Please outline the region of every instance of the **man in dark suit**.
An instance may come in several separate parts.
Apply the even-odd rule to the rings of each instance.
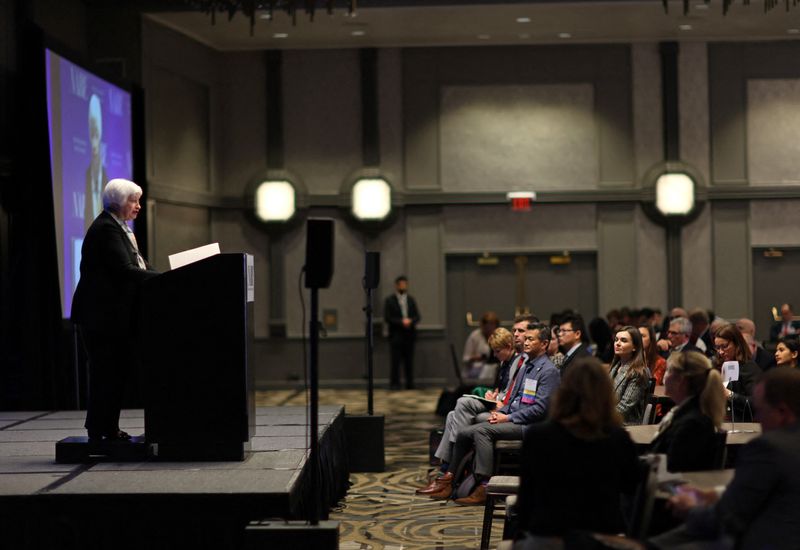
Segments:
[[[560,369],[561,377],[564,376],[569,366],[574,360],[578,358],[591,356],[584,341],[585,329],[582,316],[578,314],[567,314],[561,318],[557,332],[559,346],[565,357]]]
[[[789,550],[800,548],[800,524],[797,513],[797,504],[800,500],[800,370],[780,368],[767,372],[756,386],[753,394],[757,419],[762,425],[763,434],[743,447],[738,456],[734,478],[721,497],[714,491],[703,491],[693,487],[684,487],[670,502],[676,514],[686,516],[686,523],[682,526],[650,540],[656,548],[723,548]]]
[[[767,352],[756,340],[756,327],[754,322],[747,318],[741,318],[735,323],[750,347],[752,358],[764,372],[776,366],[776,362],[774,353]]]
[[[103,191],[104,209],[93,222],[86,235],[82,245],[81,274],[73,299],[72,319],[78,326],[89,360],[89,392],[86,425],[90,441],[129,439],[129,435],[119,429],[119,417],[126,379],[133,369],[136,346],[135,330],[136,300],[139,283],[156,274],[144,260],[139,252],[135,237],[126,223],[136,218],[140,209],[141,187],[127,180],[115,179],[110,181]]]
[[[787,303],[781,306],[781,321],[774,322],[770,331],[770,340],[775,343],[780,338],[800,334],[800,321],[794,319],[793,309],[791,305]]]
[[[392,389],[400,389],[400,365],[402,362],[404,368],[406,388],[413,389],[413,358],[416,335],[416,326],[419,322],[421,317],[416,302],[413,297],[408,294],[408,279],[401,275],[395,281],[395,293],[386,298],[384,306],[384,318],[388,327],[391,352],[391,369],[390,384]]]

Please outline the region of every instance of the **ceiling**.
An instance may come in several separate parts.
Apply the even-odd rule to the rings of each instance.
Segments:
[[[745,6],[742,0],[735,0],[726,16],[722,14],[722,0],[713,0],[707,5],[701,0],[691,0],[689,14],[683,15],[683,1],[669,1],[669,12],[665,13],[661,0],[616,0],[594,1],[537,0],[498,2],[458,0],[399,1],[361,0],[353,17],[347,12],[346,3],[339,0],[332,14],[328,14],[320,0],[313,21],[303,12],[298,10],[295,26],[287,12],[276,10],[271,21],[266,11],[258,11],[251,36],[249,19],[239,12],[229,21],[226,13],[218,13],[212,26],[210,15],[197,11],[168,11],[176,6],[145,12],[147,17],[219,51],[278,49],[496,45],[682,41],[800,40],[800,6],[786,9],[783,1],[765,14],[763,0],[753,0]]]

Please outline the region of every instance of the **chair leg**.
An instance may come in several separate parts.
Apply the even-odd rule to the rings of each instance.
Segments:
[[[480,546],[481,550],[488,550],[491,536],[491,532],[493,520],[495,503],[495,496],[488,493],[485,504]]]

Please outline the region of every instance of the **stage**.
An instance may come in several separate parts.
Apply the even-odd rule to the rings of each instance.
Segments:
[[[310,469],[307,464],[306,439],[307,426],[304,406],[260,407],[256,409],[257,434],[251,441],[251,450],[244,462],[165,462],[154,460],[122,463],[105,461],[82,464],[56,464],[54,443],[69,436],[84,435],[85,411],[0,412],[0,529],[3,547],[88,548],[243,548],[245,528],[249,521],[271,518],[306,519],[311,499],[315,498],[325,519],[329,508],[346,494],[349,474],[344,428],[344,406],[320,406],[319,425],[322,488],[313,493],[309,485]],[[144,433],[143,410],[124,410],[119,427],[134,436]]]

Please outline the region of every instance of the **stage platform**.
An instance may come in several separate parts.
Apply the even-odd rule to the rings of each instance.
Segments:
[[[305,407],[257,407],[257,430],[245,462],[167,462],[152,460],[125,463],[104,461],[81,464],[56,464],[55,443],[67,437],[84,434],[85,411],[0,412],[0,528],[4,545],[15,548],[243,548],[244,530],[249,521],[271,518],[306,519],[311,501],[320,506],[322,520],[327,518],[329,508],[346,494],[349,473],[344,428],[344,406],[320,406],[319,427],[322,487],[312,493],[309,483],[310,469],[307,463]],[[124,410],[119,427],[134,436],[144,433],[143,410]]]

